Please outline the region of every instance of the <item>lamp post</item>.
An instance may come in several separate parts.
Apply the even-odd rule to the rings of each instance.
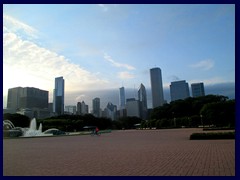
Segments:
[[[202,114],[200,114],[202,126],[204,129],[204,125],[202,117],[203,117]]]
[[[172,112],[173,118],[174,127],[176,127],[176,119],[174,115],[174,112]]]

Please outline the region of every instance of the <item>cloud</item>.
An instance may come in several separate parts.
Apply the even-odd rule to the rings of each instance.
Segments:
[[[135,70],[136,68],[130,65],[126,64],[119,63],[113,60],[112,57],[105,53],[104,55],[104,59],[112,64],[113,66],[121,68],[125,68],[129,70]]]
[[[167,78],[170,79],[172,81],[177,81],[182,80],[180,78],[175,75],[172,75]]]
[[[108,7],[104,4],[98,4],[99,7],[103,9],[102,10],[105,12],[108,11]]]
[[[76,96],[75,101],[79,102],[82,101],[83,101],[83,99],[87,96],[84,94],[80,94],[82,95],[77,95],[77,98]]]
[[[211,85],[215,84],[230,83],[234,83],[234,82],[226,80],[226,79],[219,77],[213,77],[211,78],[198,80],[200,79],[197,79],[188,81],[189,84],[201,82],[205,83],[203,84],[205,85]]]
[[[190,65],[190,67],[194,68],[198,68],[204,70],[209,70],[213,68],[214,66],[214,61],[210,59],[206,59],[208,60],[203,60],[195,64]]]
[[[30,36],[32,38],[37,38],[38,31],[34,28],[14,18],[5,14],[3,14],[3,19],[4,29],[3,27],[4,32],[8,32],[19,33],[27,35],[28,37]]]
[[[54,79],[59,76],[63,76],[65,80],[65,91],[75,91],[85,89],[96,89],[100,87],[109,87],[109,84],[107,80],[102,79],[94,74],[82,68],[78,65],[73,63],[65,57],[40,46],[30,41],[21,39],[20,37],[13,33],[3,33],[3,81],[5,92],[6,92],[8,88],[19,86],[30,86],[46,90],[52,90],[54,87]]]
[[[118,78],[123,79],[130,79],[134,78],[134,75],[133,74],[126,71],[122,72],[119,72],[118,74]]]

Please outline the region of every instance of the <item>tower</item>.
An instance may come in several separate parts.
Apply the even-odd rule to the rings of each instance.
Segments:
[[[58,115],[64,114],[64,81],[63,77],[59,77],[55,78],[55,87],[53,95],[53,112],[57,114]]]
[[[119,92],[120,90],[119,95],[119,102],[120,110],[125,109],[125,91],[124,87],[120,87],[122,88],[119,88]]]
[[[181,99],[185,99],[189,97],[190,96],[188,83],[184,80],[180,81],[171,82],[170,89],[171,101],[173,101]]]
[[[100,117],[100,98],[94,98],[92,101],[92,111],[94,116],[96,117]]]
[[[192,96],[194,97],[205,96],[204,84],[202,83],[193,83],[192,85],[191,83]]]
[[[147,95],[145,87],[143,84],[141,84],[138,91],[138,99],[140,103],[140,115],[142,119],[146,119],[147,117]]]
[[[157,67],[155,68],[150,69],[150,78],[151,82],[152,98],[152,107],[155,108],[159,106],[162,106],[164,103],[163,89],[162,82],[162,78],[161,69]]]

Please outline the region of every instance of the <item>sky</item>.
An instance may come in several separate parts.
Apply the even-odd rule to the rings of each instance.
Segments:
[[[7,93],[9,88],[18,87],[33,87],[49,91],[49,102],[52,102],[54,83],[55,78],[61,76],[65,79],[65,105],[76,105],[78,101],[87,101],[90,105],[90,99],[101,96],[101,92],[110,92],[114,92],[114,98],[118,99],[119,88],[123,86],[127,89],[133,89],[137,90],[141,83],[150,91],[150,68],[157,67],[161,68],[163,85],[164,89],[168,89],[172,81],[185,80],[189,83],[203,82],[205,86],[210,86],[222,84],[234,84],[231,90],[235,92],[235,5],[227,4],[191,4],[143,4],[67,4],[40,4],[3,4],[3,104],[6,108]],[[101,101],[106,103],[112,99]]]

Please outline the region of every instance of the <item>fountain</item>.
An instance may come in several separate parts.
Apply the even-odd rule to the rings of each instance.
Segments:
[[[23,137],[41,136],[45,135],[42,133],[42,125],[40,122],[39,129],[37,129],[37,125],[36,120],[37,119],[33,118],[30,123],[30,127],[25,131],[24,130]]]
[[[15,127],[13,123],[9,120],[4,120],[3,123],[3,127],[6,127],[8,129],[14,129]]]
[[[49,134],[47,135],[43,133],[42,132],[42,124],[40,123],[38,130],[37,127],[37,123],[35,118],[33,118],[30,123],[30,124],[29,128],[27,128],[15,127],[13,123],[9,120],[5,120],[3,121],[3,125],[4,137],[26,137],[43,136],[49,136]]]
[[[3,136],[6,137],[18,137],[22,135],[23,133],[22,128],[18,127],[15,127],[13,123],[9,120],[4,120],[3,123]]]

